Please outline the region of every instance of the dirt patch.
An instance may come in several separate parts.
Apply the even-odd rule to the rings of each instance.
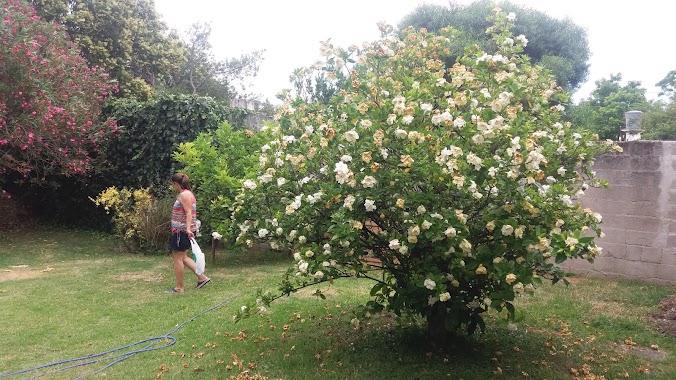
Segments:
[[[651,359],[660,360],[666,357],[666,352],[646,347],[631,347],[624,352],[630,352],[636,355],[644,357]]]
[[[129,281],[159,282],[163,281],[163,274],[158,270],[146,270],[139,272],[126,272],[119,275],[115,277],[115,280],[124,282]]]
[[[16,281],[21,280],[33,278],[46,274],[48,272],[50,272],[55,269],[51,267],[39,268],[32,268],[27,265],[16,265],[1,269],[0,270],[0,282]]]
[[[663,351],[656,345],[651,345],[651,347],[646,347],[638,345],[630,336],[629,338],[625,339],[624,344],[618,345],[616,348],[616,350],[623,354],[630,353],[650,359],[659,360],[664,359],[667,355],[667,353]]]
[[[659,307],[662,312],[648,316],[657,325],[660,332],[664,334],[676,337],[676,295],[672,295],[665,298],[660,302]]]
[[[43,275],[61,273],[67,273],[72,276],[82,276],[88,267],[100,265],[108,261],[105,259],[97,259],[95,260],[79,260],[57,263],[52,263],[53,266],[40,266],[16,265],[0,268],[0,282],[14,281],[19,280],[35,278]]]
[[[338,292],[337,288],[333,287],[319,288],[313,287],[304,288],[299,290],[292,295],[294,296],[306,298],[318,298],[316,294],[315,294],[318,289],[326,296],[337,296]]]

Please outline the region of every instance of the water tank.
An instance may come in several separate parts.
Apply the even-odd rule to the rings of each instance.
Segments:
[[[641,129],[641,123],[643,112],[635,110],[633,111],[629,111],[624,113],[625,119],[625,131],[629,132],[640,131]]]

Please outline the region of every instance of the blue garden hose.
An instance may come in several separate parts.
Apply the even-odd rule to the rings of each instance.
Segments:
[[[139,353],[152,351],[172,346],[177,342],[176,338],[171,335],[188,323],[194,320],[198,317],[219,307],[237,297],[239,295],[234,295],[199,313],[178,325],[172,330],[166,334],[141,340],[121,347],[98,353],[77,358],[63,360],[13,372],[5,374],[0,374],[0,379],[6,378],[35,371],[52,367],[57,367],[46,372],[33,375],[27,379],[33,379],[59,372],[100,362],[113,360],[113,361],[94,371],[77,377],[75,380],[82,379],[88,376],[96,374],[105,370]],[[147,343],[143,348],[130,350],[129,349],[143,344]],[[163,341],[166,343],[160,346],[154,346],[158,343]]]

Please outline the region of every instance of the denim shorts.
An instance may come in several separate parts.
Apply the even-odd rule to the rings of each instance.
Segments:
[[[181,231],[177,232],[172,232],[169,246],[172,251],[178,251],[180,252],[185,251],[191,248],[190,240],[186,231]]]

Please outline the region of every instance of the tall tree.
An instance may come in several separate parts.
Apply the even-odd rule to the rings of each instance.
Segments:
[[[658,140],[676,140],[676,70],[672,70],[661,80],[655,85],[661,88],[659,95],[668,97],[666,101],[657,101],[653,103],[651,109],[644,115],[642,125],[645,131],[644,138]]]
[[[523,53],[530,57],[533,62],[549,70],[555,77],[558,84],[572,93],[587,79],[589,67],[588,61],[590,56],[586,31],[567,18],[562,20],[554,18],[534,9],[521,6],[505,1],[499,4],[503,10],[514,13],[516,20],[514,35],[524,35],[528,41]],[[448,7],[427,4],[419,6],[401,20],[398,26],[403,29],[409,26],[435,31],[450,25],[459,30],[460,34],[455,40],[452,49],[452,61],[462,54],[464,47],[475,43],[485,51],[491,51],[496,48],[492,40],[485,33],[490,24],[487,18],[496,4],[490,0],[482,0],[466,5],[450,3]]]
[[[667,96],[672,102],[676,100],[676,70],[672,70],[661,80],[655,85],[661,89],[659,96]]]
[[[117,128],[115,122],[99,121],[103,101],[115,88],[108,80],[107,73],[97,68],[89,68],[75,45],[70,42],[59,26],[40,20],[32,6],[22,0],[0,0],[0,5],[4,11],[4,22],[0,24],[0,173],[0,182],[9,178],[34,181],[40,183],[51,174],[71,175],[84,173],[91,167],[91,154],[110,133]]]
[[[186,51],[180,38],[174,33],[170,33],[156,11],[153,0],[31,0],[39,15],[44,19],[62,24],[74,42],[81,50],[83,56],[90,65],[103,67],[110,73],[111,77],[119,82],[121,96],[132,96],[140,98],[149,98],[153,86],[159,81],[164,81],[171,85],[175,80],[175,76],[186,59]]]
[[[654,103],[652,109],[645,113],[642,119],[642,127],[645,131],[642,137],[649,140],[661,140],[672,141],[676,140],[676,101],[671,102],[666,104],[659,102]]]
[[[210,24],[198,22],[192,25],[187,34],[187,59],[175,84],[176,88],[183,92],[197,95],[210,96],[220,100],[230,100],[237,96],[244,97],[251,96],[247,92],[248,80],[257,75],[264,51],[255,51],[243,54],[240,57],[220,60],[213,53],[210,39],[212,30]]]
[[[571,120],[575,126],[596,132],[601,138],[617,140],[620,136],[620,130],[625,126],[624,113],[631,110],[647,111],[650,107],[645,95],[646,90],[641,87],[641,83],[637,81],[630,81],[625,85],[621,85],[622,77],[619,73],[610,75],[609,79],[603,78],[595,82],[596,88],[587,99],[581,101],[579,105],[572,107],[569,113]]]

